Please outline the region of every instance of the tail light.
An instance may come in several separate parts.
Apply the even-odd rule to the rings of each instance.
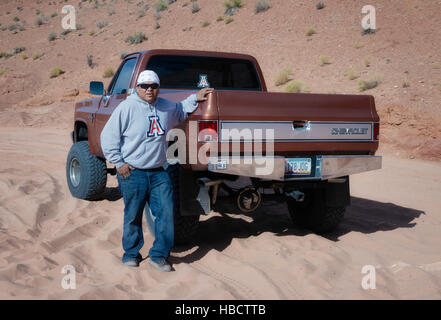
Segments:
[[[199,120],[198,123],[198,141],[201,142],[217,142],[218,140],[218,124],[217,120]]]
[[[379,141],[380,129],[380,124],[381,123],[377,122],[375,123],[374,124],[374,129],[373,140],[375,141]]]

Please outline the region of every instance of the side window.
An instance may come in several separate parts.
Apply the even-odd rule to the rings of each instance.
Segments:
[[[137,58],[133,58],[128,60],[124,62],[124,65],[120,68],[118,73],[112,84],[112,89],[111,87],[110,94],[113,95],[120,94],[124,94],[126,93],[129,86],[130,82],[136,63]]]

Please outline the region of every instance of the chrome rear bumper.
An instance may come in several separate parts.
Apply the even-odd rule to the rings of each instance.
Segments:
[[[213,172],[266,179],[282,181],[307,180],[325,180],[374,170],[381,169],[382,165],[382,156],[344,156],[346,155],[336,156],[324,155],[322,156],[311,156],[312,162],[311,174],[307,175],[303,175],[289,176],[285,175],[285,158],[280,156],[268,158],[264,157],[228,157],[210,158],[208,165],[208,170]]]

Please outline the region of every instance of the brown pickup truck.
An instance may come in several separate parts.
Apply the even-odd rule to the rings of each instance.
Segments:
[[[185,121],[169,132],[168,162],[164,166],[168,171],[175,187],[175,240],[182,243],[194,234],[201,214],[208,214],[216,203],[220,189],[233,196],[240,212],[251,212],[257,209],[263,198],[272,197],[287,202],[290,215],[295,223],[321,233],[335,229],[342,219],[346,206],[350,204],[349,175],[381,168],[381,157],[375,155],[379,142],[379,120],[373,96],[366,95],[314,94],[268,92],[261,70],[255,58],[245,54],[175,50],[150,50],[127,54],[106,91],[102,82],[90,82],[90,92],[99,96],[76,103],[75,108],[74,129],[71,134],[73,143],[67,159],[66,170],[67,182],[72,195],[81,199],[96,199],[102,197],[106,187],[107,174],[115,174],[115,168],[108,168],[100,146],[100,134],[111,113],[127,95],[136,94],[135,83],[140,72],[147,69],[156,71],[161,80],[160,97],[177,102],[207,86],[216,89]],[[239,177],[249,177],[250,184],[237,190],[229,185]],[[153,232],[154,218],[146,207],[149,230]]]

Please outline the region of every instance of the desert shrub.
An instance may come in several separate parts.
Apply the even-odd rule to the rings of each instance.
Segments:
[[[16,16],[12,19],[16,22],[20,21],[20,19]]]
[[[405,78],[402,82],[402,87],[405,88],[409,87],[410,85],[409,81],[406,79]]]
[[[365,67],[369,67],[370,65],[370,60],[368,58],[364,58],[366,59],[363,59],[363,64]]]
[[[96,35],[95,34],[95,29],[94,31],[93,29],[89,31],[88,34],[90,36]]]
[[[19,28],[19,25],[15,24],[12,24],[7,27],[7,28],[9,31],[13,31]]]
[[[199,10],[200,12],[200,8],[199,5],[195,2],[193,2],[191,11],[193,14],[198,12]]]
[[[289,75],[291,74],[291,70],[290,68],[286,68],[277,75],[275,81],[275,85],[278,86],[282,85],[288,82],[289,80]]]
[[[203,27],[206,27],[210,25],[211,24],[207,21],[205,21],[201,23],[202,28]]]
[[[358,87],[359,91],[364,91],[375,88],[376,87],[381,83],[381,77],[377,75],[373,79],[365,80],[360,80],[358,84]]]
[[[44,24],[47,20],[48,19],[43,16],[40,16],[35,19],[35,24],[36,26],[40,26]]]
[[[50,17],[53,18],[58,16],[58,14],[56,13],[52,13]]]
[[[28,59],[28,55],[24,53],[21,55],[22,60],[23,59],[24,60]]]
[[[6,72],[9,70],[6,68],[5,69],[1,69],[0,72],[0,76],[1,76]]]
[[[304,91],[305,89],[304,85],[302,82],[295,80],[291,80],[286,86],[284,90],[284,92],[293,93],[299,93]]]
[[[56,66],[58,67],[53,67],[50,71],[49,77],[52,78],[58,77],[60,75],[64,73],[64,72],[61,68],[61,67]]]
[[[159,29],[160,27],[159,23],[157,21],[154,27],[155,30]]]
[[[358,49],[364,47],[364,43],[362,42],[357,42],[354,44],[354,48]]]
[[[320,66],[324,66],[328,64],[330,64],[330,57],[328,56],[320,56],[319,58]]]
[[[137,19],[139,19],[145,16],[145,11],[143,10],[139,10],[137,14]]]
[[[45,54],[43,53],[39,54],[34,54],[32,57],[33,60],[36,60],[40,58]]]
[[[225,19],[221,16],[218,16],[216,19],[217,22],[223,21]]]
[[[114,71],[111,67],[107,67],[104,71],[103,76],[104,78],[108,78],[113,76],[114,75]]]
[[[155,7],[154,5],[156,11],[159,12],[166,10],[168,7],[168,3],[166,1],[162,0],[161,0],[155,4]]]
[[[128,36],[125,40],[126,43],[133,44],[137,44],[142,42],[146,40],[147,40],[147,38],[144,33],[140,32],[139,32]]]
[[[105,27],[109,24],[108,21],[99,21],[101,22],[97,22],[96,25],[99,29],[101,29]]]
[[[53,41],[57,39],[57,37],[56,33],[53,32],[48,34],[48,39],[49,41]]]
[[[353,80],[358,78],[360,76],[359,73],[352,69],[348,70],[345,74],[347,76],[349,80]]]
[[[92,55],[88,55],[87,58],[87,63],[90,68],[92,68],[96,65],[95,64],[93,61],[93,57]]]
[[[16,47],[14,48],[12,53],[15,54],[21,53],[21,52],[25,51],[25,48],[23,47]]]
[[[270,6],[267,0],[258,0],[255,6],[255,13],[258,13],[263,12],[269,9],[270,7]]]
[[[4,58],[6,59],[12,56],[13,56],[13,54],[8,52],[3,51],[1,52],[0,53],[0,58]]]
[[[232,22],[233,20],[233,18],[232,17],[228,17],[224,20],[226,24],[228,24]]]
[[[306,32],[305,35],[308,36],[313,36],[311,35],[316,34],[316,32],[313,28],[309,28]]]
[[[323,2],[318,2],[316,5],[316,9],[320,10],[324,8],[325,6]]]
[[[227,0],[223,2],[226,9],[235,8],[240,8],[244,5],[243,4],[242,0]]]

